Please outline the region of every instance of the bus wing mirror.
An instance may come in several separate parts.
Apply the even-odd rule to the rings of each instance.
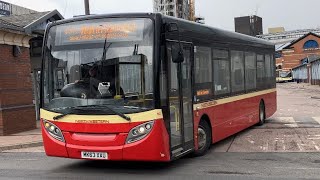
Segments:
[[[180,43],[173,43],[171,47],[172,61],[172,62],[176,63],[180,63],[184,61],[184,55],[183,50]]]
[[[178,43],[173,46],[172,52],[173,58],[172,56],[172,61],[175,63],[182,63],[184,61],[184,57],[183,50],[180,38],[180,33],[179,28],[177,23],[168,23],[166,27],[166,31],[169,32],[175,32],[179,33],[177,35],[178,39]]]
[[[168,25],[167,23],[166,30],[168,32],[176,32],[180,29],[178,29],[178,25],[175,23],[169,23]]]
[[[171,60],[175,63],[182,63],[184,60],[184,55],[182,51],[178,51],[177,56]]]

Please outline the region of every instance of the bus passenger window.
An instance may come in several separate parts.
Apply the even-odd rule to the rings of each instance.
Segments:
[[[244,91],[244,65],[243,56],[243,52],[239,51],[231,51],[231,76],[232,88],[232,92],[239,92]]]
[[[218,96],[231,93],[230,92],[230,70],[229,55],[227,50],[215,50],[214,48],[213,53],[213,69],[214,75],[213,73],[214,85],[214,95],[217,96]]]
[[[256,88],[256,54],[252,52],[246,52],[245,55],[245,78],[246,90],[248,91],[257,89]]]
[[[265,67],[264,56],[259,54],[257,56],[257,87],[258,89],[262,89],[264,88],[265,74]]]
[[[212,60],[211,56],[212,56],[211,52],[211,48],[207,47],[195,47],[195,52],[194,56],[195,56],[194,62],[195,74],[196,94],[197,98],[201,101],[202,100],[206,100],[210,98],[211,98],[212,94]]]

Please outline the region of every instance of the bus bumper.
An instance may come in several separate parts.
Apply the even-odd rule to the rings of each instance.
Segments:
[[[108,157],[107,160],[114,161],[122,161],[120,160],[129,161],[170,161],[170,154],[169,137],[164,124],[163,120],[156,120],[153,128],[151,132],[144,138],[136,142],[129,144],[125,144],[126,136],[127,138],[128,133],[122,133],[118,134],[119,138],[117,138],[124,142],[120,145],[96,146],[90,141],[86,143],[85,141],[76,144],[70,143],[66,137],[69,132],[63,132],[67,142],[62,142],[57,140],[50,136],[44,128],[42,122],[42,132],[43,140],[45,151],[48,156],[61,157],[78,159],[82,159],[81,154],[82,151],[87,152],[100,152],[107,153]]]

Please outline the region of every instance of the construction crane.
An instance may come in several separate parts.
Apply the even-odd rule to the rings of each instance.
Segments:
[[[189,0],[189,20],[191,21],[195,21],[196,20],[195,17],[195,0]]]
[[[192,21],[196,21],[197,18],[195,16],[195,0],[153,0],[154,8],[154,12],[160,12],[166,15],[173,16],[180,18],[186,19]]]

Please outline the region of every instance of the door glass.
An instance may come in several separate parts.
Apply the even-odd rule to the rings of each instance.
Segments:
[[[185,150],[191,148],[190,145],[191,143],[193,148],[193,126],[192,91],[192,80],[191,71],[192,67],[191,62],[191,46],[184,46],[183,53],[184,51],[184,62],[180,63],[173,63],[172,59],[173,55],[177,49],[171,47],[178,44],[176,43],[167,43],[168,53],[167,52],[168,58],[170,74],[169,100],[170,106],[170,114],[171,146],[172,150]]]
[[[184,48],[184,61],[181,65],[182,79],[182,94],[183,112],[184,132],[184,138],[185,142],[188,142],[193,140],[193,115],[192,110],[193,112],[192,105],[192,95],[191,74],[191,64],[190,60],[191,54],[191,49],[191,47]]]
[[[170,44],[168,44],[168,61],[170,64],[170,78],[169,95],[170,115],[170,120],[171,140],[171,147],[175,147],[181,145],[182,143],[181,128],[180,123],[181,125],[180,108],[179,91],[180,91],[179,87],[178,76],[178,64],[172,62],[172,54]]]

